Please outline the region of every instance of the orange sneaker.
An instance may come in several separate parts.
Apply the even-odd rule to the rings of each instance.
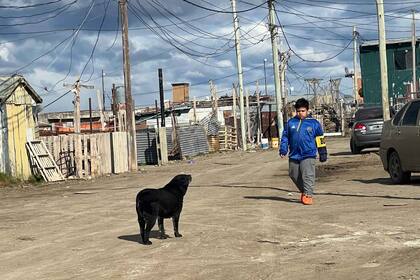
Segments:
[[[303,204],[303,199],[304,193],[301,193],[300,200]]]
[[[302,196],[302,203],[305,205],[311,205],[313,204],[313,200],[312,196],[308,196],[304,194]]]

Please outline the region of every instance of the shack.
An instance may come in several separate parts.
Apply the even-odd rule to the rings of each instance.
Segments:
[[[28,154],[25,145],[27,141],[32,140],[36,137],[37,111],[37,105],[42,104],[42,99],[22,76],[16,75],[6,77],[0,77],[0,146],[0,172],[22,179],[28,179],[31,175],[31,169]]]

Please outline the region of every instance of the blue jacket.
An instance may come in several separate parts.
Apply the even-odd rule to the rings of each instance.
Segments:
[[[316,158],[318,148],[316,142],[316,137],[323,136],[323,131],[320,123],[316,119],[309,117],[301,120],[296,116],[288,121],[284,129],[281,141],[279,153],[286,156],[290,148],[289,158],[295,160],[299,161],[303,160],[307,158]]]

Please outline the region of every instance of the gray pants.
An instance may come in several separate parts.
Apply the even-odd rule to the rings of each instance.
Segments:
[[[313,190],[315,183],[315,158],[308,158],[301,161],[298,161],[290,159],[289,162],[289,175],[292,180],[295,184],[301,193],[311,196],[313,195]]]

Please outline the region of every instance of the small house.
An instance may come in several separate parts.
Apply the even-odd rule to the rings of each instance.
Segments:
[[[42,104],[42,99],[22,76],[16,75],[9,77],[0,77],[0,127],[1,131],[0,136],[0,172],[22,179],[28,179],[31,175],[31,169],[29,161],[28,153],[26,149],[26,142],[35,138],[37,119],[37,105]]]

